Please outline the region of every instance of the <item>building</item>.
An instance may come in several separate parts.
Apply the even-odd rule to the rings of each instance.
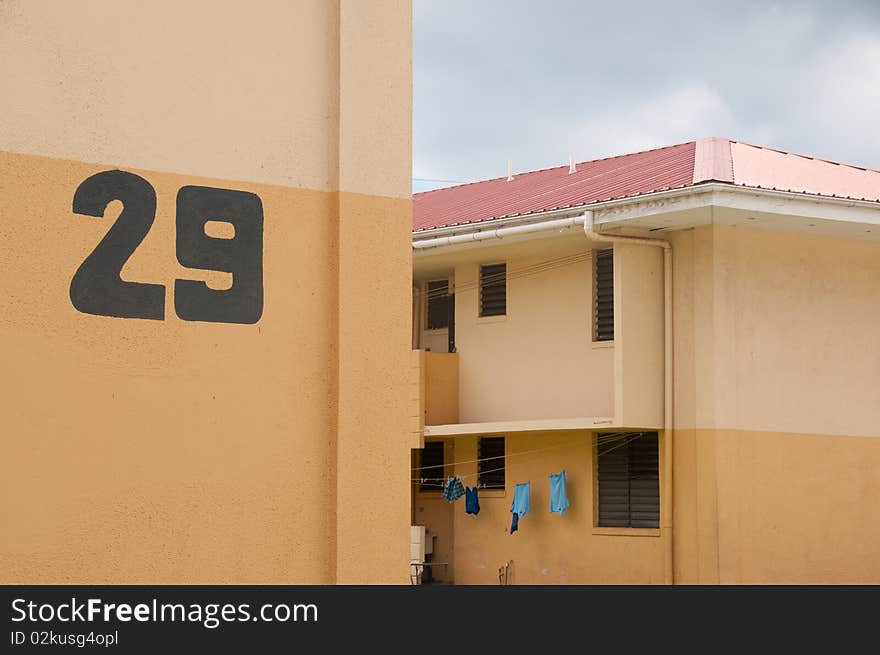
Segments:
[[[409,0],[275,0],[254,4],[223,0],[211,3],[28,2],[13,0],[0,4],[0,278],[0,346],[4,372],[0,398],[0,583],[212,584],[407,583],[408,461],[416,441],[412,428],[409,318],[411,198],[411,12]]]
[[[412,521],[432,532],[433,579],[464,584],[516,584],[597,583],[879,583],[880,573],[880,173],[721,138],[708,138],[658,149],[415,194],[413,226],[413,343],[418,352],[424,448],[413,455]],[[463,499],[451,504],[440,496],[444,477],[454,475],[479,489],[480,514],[466,514]],[[549,475],[566,471],[569,508],[565,514],[549,513]],[[513,486],[530,481],[531,509],[510,534]]]

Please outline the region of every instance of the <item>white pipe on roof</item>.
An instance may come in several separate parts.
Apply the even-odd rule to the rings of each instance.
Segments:
[[[494,239],[501,239],[508,236],[518,235],[542,231],[563,229],[584,225],[584,214],[564,218],[506,227],[502,227],[463,234],[453,235],[415,241],[411,245],[416,250]]]

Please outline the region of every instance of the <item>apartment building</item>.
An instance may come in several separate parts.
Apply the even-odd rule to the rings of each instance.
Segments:
[[[413,344],[419,375],[421,447],[412,456],[412,524],[426,527],[428,565],[421,579],[461,584],[670,583],[880,583],[880,172],[720,138],[708,138],[652,150],[415,194],[413,225]],[[466,513],[465,497],[450,503],[442,493],[451,475],[478,492],[480,513]],[[550,476],[564,471],[569,508],[551,514]],[[530,510],[511,533],[515,485],[530,483]]]

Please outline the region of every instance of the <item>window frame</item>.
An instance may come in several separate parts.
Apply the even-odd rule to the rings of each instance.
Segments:
[[[650,526],[633,526],[632,489],[633,476],[632,471],[632,456],[630,446],[633,440],[627,446],[627,525],[613,525],[603,524],[601,514],[600,459],[599,455],[600,447],[598,442],[599,436],[611,434],[610,432],[600,432],[594,433],[593,444],[593,458],[594,522],[593,534],[617,534],[637,536],[659,536],[660,532],[662,505],[662,487],[661,483],[662,455],[662,446],[660,431],[644,431],[636,433],[639,438],[647,436],[656,439],[656,473],[652,479],[656,484],[656,495],[657,517],[656,525]]]
[[[591,313],[592,339],[593,344],[608,345],[613,345],[615,339],[614,318],[615,314],[614,297],[615,288],[614,279],[614,248],[605,248],[598,250],[594,250],[592,272],[593,276],[592,291]],[[599,327],[599,270],[600,258],[606,258],[610,258],[611,266],[611,333],[610,338],[606,336],[600,338]]]
[[[477,310],[478,318],[483,319],[493,319],[497,320],[508,316],[508,261],[496,261],[478,265],[478,287],[479,291],[477,300],[478,304]],[[484,285],[484,277],[483,272],[485,268],[493,267],[504,266],[504,280],[503,284],[504,298],[504,311],[501,313],[484,313],[483,305],[484,287],[493,286],[502,286],[500,283]]]

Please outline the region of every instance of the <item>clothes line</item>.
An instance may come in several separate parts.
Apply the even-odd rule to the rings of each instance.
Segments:
[[[583,444],[576,442],[570,442],[561,444],[523,451],[515,452],[508,455],[495,456],[468,460],[464,460],[435,465],[415,467],[411,467],[411,471],[418,471],[438,468],[442,469],[447,467],[493,460],[502,459],[545,451],[565,447],[569,447]],[[616,433],[605,435],[600,435],[597,439],[597,445],[603,445],[630,437],[636,438],[643,433],[640,432],[636,433],[628,432],[630,433]]]

